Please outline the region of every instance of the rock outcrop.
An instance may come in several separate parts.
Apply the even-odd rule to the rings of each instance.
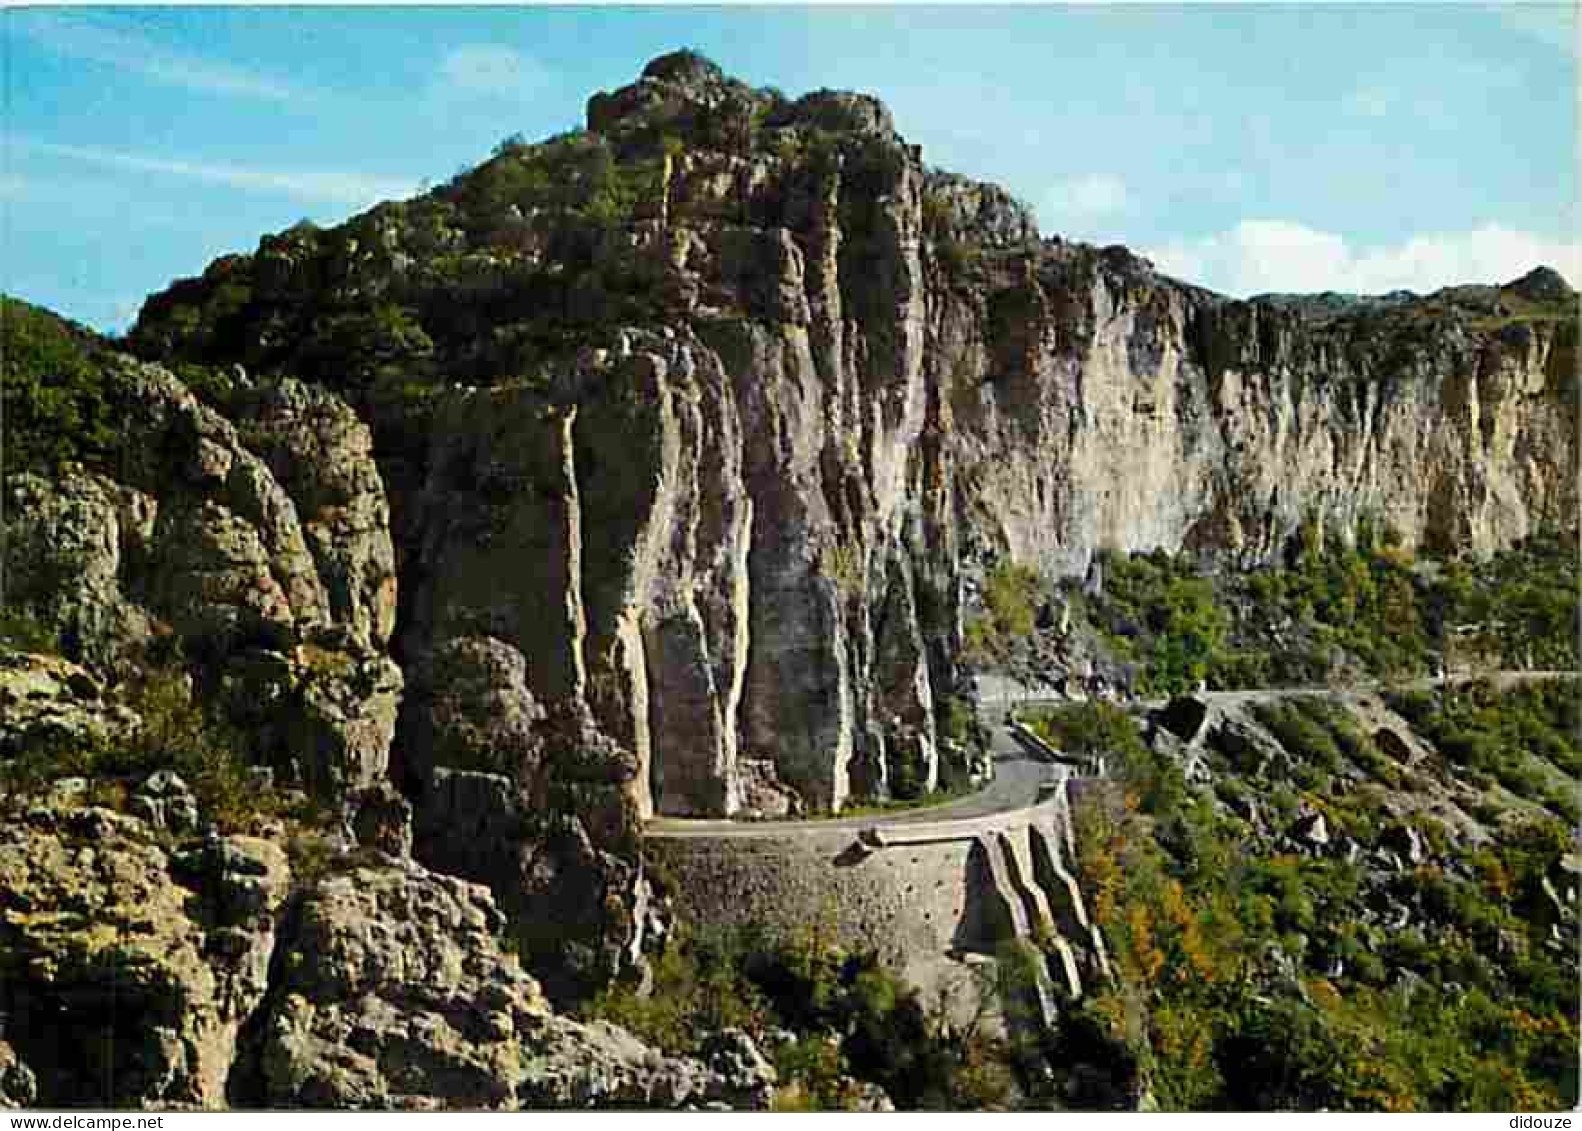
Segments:
[[[501,946],[502,917],[485,888],[367,852],[298,887],[278,845],[252,837],[214,837],[170,846],[165,834],[145,822],[101,808],[35,807],[0,827],[0,1014],[8,1023],[0,1048],[0,1106],[204,1108],[243,1106],[436,1110],[562,1107],[767,1107],[776,1076],[745,1034],[728,1030],[706,1041],[703,1060],[663,1056],[617,1027],[554,1015],[535,982]]]
[[[96,743],[117,732],[135,728],[141,724],[133,711],[107,700],[102,684],[83,668],[59,657],[0,650],[0,712],[5,722],[0,728],[0,758],[18,756],[30,751]]]
[[[532,979],[501,954],[493,936],[501,921],[485,890],[452,878],[382,867],[361,867],[327,879],[305,898],[287,946],[261,1051],[264,1099],[270,1107],[369,1108],[433,1107],[496,1108],[511,1106],[523,1068],[519,1037],[543,1024],[549,1010]]]
[[[5,1079],[21,1081],[24,1067],[37,1081],[33,1102],[45,1107],[223,1106],[238,1035],[265,994],[279,911],[287,895],[289,872],[280,846],[252,837],[221,838],[172,851],[141,821],[98,808],[66,809],[36,808],[0,827],[0,1007],[14,1059]]]
[[[385,781],[402,675],[384,653],[395,615],[394,557],[383,485],[373,461],[369,429],[336,397],[293,381],[237,391],[223,416],[163,368],[112,357],[104,378],[122,419],[117,451],[95,468],[72,468],[54,479],[24,472],[5,481],[4,540],[7,606],[29,612],[54,633],[67,655],[114,678],[158,652],[186,658],[205,688],[227,703],[233,721],[248,728],[260,757],[274,760],[328,803],[342,804],[351,791]]]
[[[941,695],[957,689],[964,584],[999,559],[1081,574],[1097,548],[1182,550],[1253,564],[1276,556],[1305,522],[1349,533],[1363,520],[1392,527],[1404,544],[1485,552],[1578,513],[1575,294],[1541,276],[1501,289],[1351,302],[1232,301],[1162,276],[1132,253],[1039,238],[1031,213],[999,190],[928,168],[875,99],[828,91],[793,100],[747,86],[687,52],[654,60],[635,84],[590,100],[587,130],[535,146],[512,143],[449,185],[325,230],[300,225],[150,299],[130,340],[142,356],[305,375],[337,391],[369,421],[390,503],[401,590],[394,635],[414,686],[398,727],[396,774],[415,805],[417,857],[490,884],[532,953],[640,949],[646,895],[635,831],[651,813],[710,815],[920,793],[946,777],[935,719]],[[183,546],[270,545],[271,553],[233,552],[223,569],[172,561],[173,576],[203,579],[207,615],[268,627],[343,623],[356,641],[388,632],[389,588],[371,471],[302,484],[299,469],[365,450],[349,415],[289,391],[255,413],[271,431],[260,460],[200,426],[181,464],[233,519],[188,507]],[[255,462],[308,517],[289,534],[217,490],[258,479]],[[579,907],[544,938],[536,911],[550,895]],[[457,692],[476,686],[502,715],[469,718]],[[122,513],[129,505],[107,488],[79,504]],[[194,606],[178,592],[159,607],[191,619]],[[135,615],[106,600],[101,620]]]

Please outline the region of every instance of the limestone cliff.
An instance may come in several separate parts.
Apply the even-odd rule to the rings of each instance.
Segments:
[[[419,809],[418,855],[489,882],[537,953],[595,933],[605,950],[585,967],[606,972],[644,944],[646,887],[636,865],[639,822],[651,813],[731,814],[765,788],[814,808],[927,789],[962,769],[941,757],[934,715],[957,681],[964,579],[1004,556],[1054,572],[1081,571],[1096,547],[1180,549],[1263,561],[1309,518],[1349,531],[1361,519],[1391,524],[1406,543],[1484,552],[1578,512],[1575,294],[1518,284],[1391,303],[1232,301],[1163,276],[1131,252],[1039,239],[1031,214],[1000,190],[929,168],[874,98],[821,91],[794,101],[732,80],[697,55],[655,59],[635,84],[589,101],[588,129],[534,146],[505,142],[491,160],[417,200],[383,205],[331,231],[298,226],[148,300],[130,342],[142,356],[296,374],[335,388],[368,420],[391,509],[400,597],[393,646],[410,684],[395,743],[395,773]],[[311,609],[378,627],[381,608],[366,586],[306,593]],[[570,907],[563,932],[535,912],[547,892]],[[294,560],[326,566],[325,545],[306,534]],[[489,717],[457,705],[457,687],[478,685]]]

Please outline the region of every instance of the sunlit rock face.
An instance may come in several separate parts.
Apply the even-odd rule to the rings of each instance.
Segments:
[[[142,354],[301,374],[334,388],[368,420],[391,509],[400,600],[393,637],[410,689],[396,734],[394,770],[419,812],[418,856],[466,858],[512,916],[572,880],[593,894],[572,935],[599,934],[584,966],[607,971],[642,944],[646,883],[635,863],[641,821],[652,815],[729,815],[763,792],[781,809],[818,809],[930,787],[958,772],[939,752],[935,711],[957,686],[963,582],[1005,557],[1054,573],[1081,573],[1097,548],[1184,550],[1249,564],[1271,559],[1306,522],[1349,536],[1364,522],[1392,528],[1404,544],[1485,553],[1577,512],[1576,296],[1552,273],[1427,298],[1234,301],[1162,276],[1126,250],[1039,239],[1032,214],[999,189],[929,168],[875,99],[823,91],[792,102],[685,53],[652,62],[637,83],[590,100],[587,130],[535,146],[505,144],[492,160],[423,197],[380,207],[333,230],[293,228],[150,300],[131,339]],[[330,583],[313,604],[378,637],[384,591],[360,582],[352,598],[309,530],[300,556]],[[455,674],[434,660],[460,649],[503,714],[501,743],[478,743],[489,724],[453,707]],[[491,798],[493,853],[441,833],[458,796]]]

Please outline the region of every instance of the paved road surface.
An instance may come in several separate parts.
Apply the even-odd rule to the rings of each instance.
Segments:
[[[1484,679],[1502,690],[1521,684],[1582,676],[1579,672],[1559,670],[1503,671],[1476,674],[1458,673],[1443,677],[1428,677],[1401,682],[1378,681],[1337,687],[1319,686],[1272,688],[1203,692],[1192,695],[1209,705],[1225,707],[1274,702],[1284,699],[1314,696],[1341,696],[1374,693],[1432,690],[1444,685],[1455,686]],[[993,702],[1001,712],[1010,706],[1029,707],[1067,706],[1073,701],[1061,698],[1014,697],[1000,684],[995,688],[1001,695]],[[1168,702],[1164,699],[1130,701],[1124,705],[1128,710],[1139,711],[1161,708]]]
[[[644,834],[671,837],[698,836],[776,836],[799,829],[814,830],[857,829],[976,818],[1027,807],[1037,802],[1040,785],[1066,775],[1068,769],[1030,758],[1013,739],[1001,721],[991,727],[991,748],[995,761],[995,775],[986,788],[946,803],[886,813],[807,820],[749,822],[718,819],[655,818],[645,826]]]

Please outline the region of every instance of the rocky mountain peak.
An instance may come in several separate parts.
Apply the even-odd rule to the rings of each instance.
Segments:
[[[614,91],[594,94],[587,104],[588,129],[609,136],[667,134],[679,140],[717,142],[734,130],[744,136],[756,128],[812,130],[830,134],[871,135],[895,140],[894,118],[883,102],[869,94],[823,89],[812,92],[792,102],[775,88],[757,88],[729,75],[710,59],[688,48],[658,56],[645,65],[637,81]]]
[[[729,119],[760,120],[779,96],[767,91],[760,91],[727,75],[717,64],[695,51],[683,49],[654,58],[644,67],[637,81],[611,92],[597,92],[587,103],[587,125],[591,131],[609,136],[660,133],[687,139],[708,135]]]
[[[724,72],[716,63],[699,53],[689,49],[681,49],[655,58],[645,65],[641,73],[642,79],[679,84],[685,86],[723,85],[727,78]]]
[[[865,134],[894,138],[896,134],[893,118],[887,106],[878,98],[865,94],[824,89],[807,94],[793,104],[779,120],[771,120],[770,125],[804,125],[831,132]]]
[[[1506,285],[1505,289],[1529,300],[1542,302],[1574,299],[1576,293],[1559,272],[1546,265],[1540,265],[1521,277]]]

